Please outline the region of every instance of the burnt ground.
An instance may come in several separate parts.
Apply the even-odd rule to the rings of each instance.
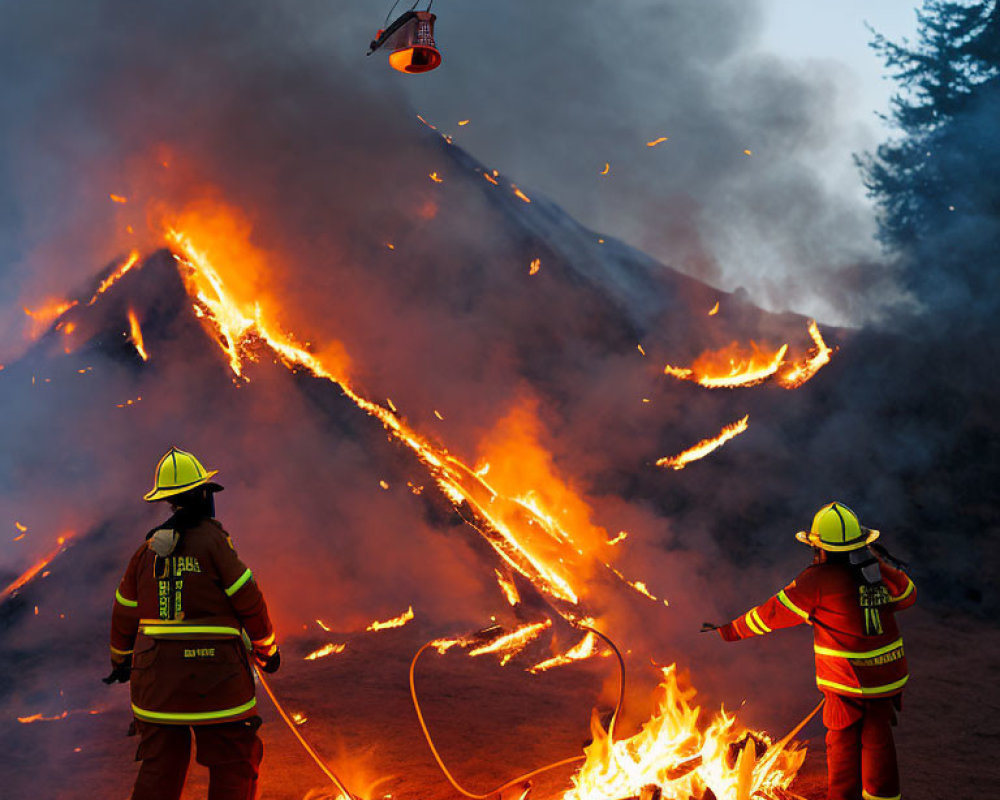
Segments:
[[[420,735],[409,700],[406,679],[410,656],[420,643],[418,631],[408,628],[361,637],[342,654],[306,663],[292,644],[286,649],[287,665],[271,681],[289,710],[308,717],[301,729],[355,791],[376,799],[390,792],[401,800],[444,800],[458,796],[439,774]],[[443,755],[459,780],[480,792],[537,765],[578,753],[587,735],[588,716],[612,665],[602,661],[531,676],[511,665],[502,670],[494,661],[428,652],[418,668],[418,683],[426,714]],[[905,797],[915,800],[961,800],[991,796],[1000,779],[1000,765],[993,755],[1000,736],[1000,701],[996,690],[1000,669],[1000,630],[967,617],[939,615],[918,608],[908,614],[904,625],[912,676],[897,737]],[[12,721],[0,724],[0,738],[5,744],[5,797],[57,797],[62,799],[127,798],[134,773],[135,740],[125,737],[128,721],[126,689],[117,686],[109,691],[108,709],[99,715],[72,715],[65,720],[22,725]],[[315,800],[327,796],[322,776],[301,750],[261,693],[266,750],[259,795],[262,800]],[[804,730],[811,750],[795,789],[810,800],[823,798],[825,778],[821,726],[815,721]],[[567,770],[539,779],[532,795],[539,799],[557,796],[567,786]],[[39,764],[30,757],[56,734],[67,750],[60,764]],[[184,798],[205,797],[207,775],[201,767],[193,766]],[[814,703],[814,696],[803,696],[803,713]]]

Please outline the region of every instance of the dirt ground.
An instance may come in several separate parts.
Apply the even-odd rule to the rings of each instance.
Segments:
[[[406,688],[409,657],[420,643],[415,630],[403,629],[365,638],[366,644],[321,660],[297,663],[302,653],[286,652],[291,667],[273,676],[272,685],[288,709],[308,717],[300,729],[355,792],[376,800],[390,793],[398,800],[450,800],[458,796],[438,771],[419,732]],[[604,679],[604,665],[572,666],[535,676],[453,652],[442,656],[430,651],[419,664],[418,685],[428,720],[443,756],[458,780],[479,793],[538,765],[579,753],[587,734],[590,710]],[[912,675],[896,735],[905,797],[914,800],[967,800],[996,796],[1000,767],[993,750],[1000,739],[1000,630],[966,618],[936,616],[921,609],[907,616],[905,634]],[[117,686],[109,710],[96,716],[73,715],[62,721],[4,728],[17,736],[19,752],[31,753],[33,738],[58,735],[70,744],[67,764],[47,765],[6,761],[21,776],[32,765],[38,792],[9,796],[126,800],[137,766],[132,762],[136,741],[125,736],[128,720],[126,689]],[[259,792],[260,800],[315,800],[332,795],[321,773],[306,756],[260,692],[266,750]],[[821,725],[814,721],[802,732],[811,749],[794,790],[811,800],[824,798],[825,770]],[[538,779],[531,795],[538,800],[557,797],[567,787],[571,767]],[[203,768],[193,765],[184,797],[190,800],[206,796],[207,776]]]

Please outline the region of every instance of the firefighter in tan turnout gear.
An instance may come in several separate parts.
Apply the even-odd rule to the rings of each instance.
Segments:
[[[130,681],[132,709],[140,739],[136,760],[142,761],[132,796],[133,800],[176,800],[181,794],[189,764],[192,730],[197,744],[197,761],[210,769],[209,800],[253,799],[264,746],[256,733],[259,726],[250,657],[266,672],[275,672],[281,661],[265,602],[251,571],[239,558],[229,536],[214,516],[214,494],[222,489],[192,454],[173,448],[157,463],[153,489],[143,497],[148,502],[168,501],[174,514],[149,534],[130,561],[115,594],[111,627],[112,673],[104,682]]]
[[[900,800],[901,794],[892,729],[909,674],[902,639],[894,615],[916,602],[914,583],[884,549],[874,544],[880,532],[863,528],[854,512],[837,501],[820,508],[809,531],[798,532],[797,540],[814,547],[814,563],[774,596],[721,627],[706,622],[702,631],[717,629],[725,641],[736,641],[804,623],[813,626],[817,686],[825,696],[823,720],[827,728],[828,800]]]

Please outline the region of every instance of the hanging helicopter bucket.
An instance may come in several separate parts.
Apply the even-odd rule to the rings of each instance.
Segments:
[[[442,57],[436,46],[433,33],[436,16],[428,11],[410,11],[403,14],[384,30],[379,30],[374,41],[370,45],[369,56],[376,50],[387,46],[389,50],[389,65],[400,72],[415,74],[431,71],[440,65]]]

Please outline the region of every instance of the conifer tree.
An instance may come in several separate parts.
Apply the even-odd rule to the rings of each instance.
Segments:
[[[893,99],[891,112],[885,119],[894,123],[902,134],[882,144],[876,152],[858,158],[867,186],[879,209],[880,240],[901,258],[904,282],[924,307],[946,312],[985,313],[1000,307],[1000,140],[1000,3],[996,0],[970,2],[927,0],[918,15],[918,43],[893,43],[877,33],[872,44],[893,73],[901,90]]]

